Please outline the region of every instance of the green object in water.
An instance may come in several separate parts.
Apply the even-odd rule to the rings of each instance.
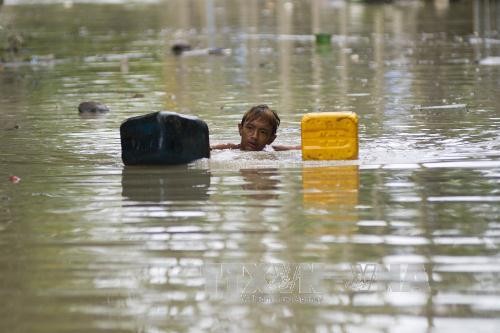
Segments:
[[[319,45],[323,45],[330,44],[331,40],[331,34],[325,33],[319,33],[315,34],[316,39],[316,43]]]

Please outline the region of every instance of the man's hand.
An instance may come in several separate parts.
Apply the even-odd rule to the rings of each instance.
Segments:
[[[277,145],[273,145],[272,148],[276,151],[296,150],[301,150],[301,146],[289,146]]]

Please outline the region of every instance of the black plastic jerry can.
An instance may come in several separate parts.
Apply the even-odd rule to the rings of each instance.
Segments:
[[[131,165],[185,164],[201,158],[210,158],[209,136],[208,125],[203,121],[195,117],[183,115],[173,112],[162,111],[141,116],[133,117],[126,120],[120,127],[120,130],[123,164]]]

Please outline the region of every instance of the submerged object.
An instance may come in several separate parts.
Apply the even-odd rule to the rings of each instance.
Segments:
[[[358,158],[358,116],[353,112],[322,112],[318,113],[309,113],[304,115],[301,122],[302,156],[302,160],[353,160]]]
[[[182,164],[191,162],[197,159],[210,157],[209,138],[209,133],[207,124],[203,121],[195,117],[183,115],[173,112],[162,111],[127,119],[120,127],[120,131],[123,163],[127,165],[170,164]]]
[[[97,102],[91,101],[88,101],[80,103],[78,107],[79,113],[102,113],[109,112],[109,108],[105,105]]]

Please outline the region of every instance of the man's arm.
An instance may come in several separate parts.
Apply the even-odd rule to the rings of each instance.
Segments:
[[[228,143],[224,143],[226,144],[219,144],[213,145],[209,148],[212,150],[216,150],[231,149],[240,149],[240,145],[238,144]]]
[[[279,151],[296,150],[301,150],[301,146],[291,146],[277,145],[273,145],[272,147],[275,151]]]

